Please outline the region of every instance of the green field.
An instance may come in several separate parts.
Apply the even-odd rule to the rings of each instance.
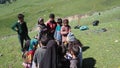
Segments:
[[[120,54],[120,45],[120,26],[119,28],[120,22],[120,0],[47,0],[30,0],[32,1],[26,0],[16,0],[18,1],[11,3],[13,4],[0,4],[0,49],[0,68],[22,68],[22,61],[21,56],[20,45],[17,38],[17,35],[12,35],[16,33],[9,28],[11,27],[13,23],[17,21],[17,19],[16,17],[18,13],[22,13],[25,14],[25,19],[30,30],[34,28],[37,22],[37,20],[40,16],[41,17],[45,18],[45,22],[48,18],[48,15],[51,13],[56,13],[54,14],[58,17],[62,17],[62,18],[71,16],[76,15],[87,15],[89,16],[85,18],[81,18],[78,23],[78,21],[77,19],[70,22],[71,28],[72,26],[72,31],[75,35],[83,44],[83,64],[84,68],[91,68],[87,66],[89,66],[98,68],[119,68],[120,66],[120,58],[119,60]],[[85,25],[89,27],[89,30],[81,31],[78,29],[73,29],[75,25]],[[92,22],[95,20],[99,20],[100,22],[99,26],[92,26]],[[35,31],[29,33],[31,38],[36,35],[37,32]],[[102,32],[101,30],[102,28],[106,28],[107,30],[106,32]],[[101,15],[98,15],[98,13],[101,13]]]

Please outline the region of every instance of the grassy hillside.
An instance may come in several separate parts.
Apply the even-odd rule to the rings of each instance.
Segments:
[[[104,10],[113,8],[117,6],[120,6],[120,0],[113,0],[115,1],[111,0],[75,0],[76,1],[72,0],[31,0],[33,1],[25,0],[16,0],[18,1],[11,3],[13,4],[0,4],[0,29],[1,27],[0,32],[0,37],[8,35],[15,34],[15,32],[14,32],[9,28],[11,27],[13,23],[17,21],[16,17],[18,13],[22,13],[25,14],[25,19],[27,22],[29,29],[29,30],[33,28],[31,27],[34,27],[36,23],[38,18],[41,17],[45,18],[46,21],[47,19],[49,14],[51,13],[55,13],[57,17],[63,17],[70,16],[75,14],[79,14],[92,13],[98,11],[102,11]],[[89,3],[87,2],[89,1]]]
[[[49,1],[43,0],[31,0],[33,1],[25,0],[17,0],[17,1],[11,4],[0,5],[0,38],[1,36],[0,41],[0,68],[22,68],[22,61],[21,56],[20,45],[17,39],[17,35],[2,38],[6,35],[15,34],[15,32],[10,29],[10,28],[13,23],[13,22],[17,21],[16,16],[17,14],[22,12],[23,13],[25,14],[25,19],[28,23],[29,30],[33,27],[34,27],[37,21],[38,17],[44,17],[46,21],[49,14],[49,13],[53,12],[57,15],[55,16],[66,17],[71,16],[75,14],[88,14],[88,17],[84,18],[81,18],[79,23],[78,24],[78,20],[71,21],[70,24],[72,28],[72,31],[75,35],[83,44],[83,67],[86,68],[90,68],[85,66],[91,66],[92,68],[96,67],[97,68],[119,68],[120,66],[120,58],[119,60],[120,52],[119,54],[120,50],[120,42],[120,26],[119,28],[120,22],[120,4],[119,6],[120,0],[89,0],[89,2],[88,4],[88,0],[74,0],[76,1],[68,0],[47,0]],[[79,24],[80,25],[87,25],[89,28],[90,29],[85,31],[81,31],[78,29],[73,29],[74,26]],[[94,27],[93,25],[92,27],[92,22],[95,20],[99,20],[100,22],[99,26]],[[36,35],[37,32],[35,31],[29,33],[31,38]],[[108,30],[105,32],[101,32],[102,27],[103,28],[105,28]],[[100,11],[101,15],[97,15]],[[89,14],[92,14],[90,17]]]
[[[72,31],[78,39],[82,42],[84,46],[83,47],[83,64],[84,68],[90,68],[85,66],[88,66],[100,68],[116,68],[120,67],[119,63],[120,63],[119,57],[120,55],[119,50],[120,46],[120,37],[119,39],[120,33],[120,29],[119,24],[120,26],[119,20],[120,22],[119,15],[117,18],[117,14],[118,16],[120,9],[118,8],[114,8],[116,9],[113,9],[101,12],[103,14],[98,18],[97,18],[98,16],[96,13],[91,16],[87,17],[88,18],[83,18],[80,20],[80,24],[83,25],[87,25],[89,28],[90,29],[85,31],[81,31],[78,29],[73,29],[73,27],[79,22],[75,21],[73,21],[69,24],[72,26]],[[21,59],[21,55],[20,46],[17,39],[17,35],[9,37],[8,38],[4,38],[0,40],[0,54],[2,54],[2,56],[0,56],[0,68],[4,67],[5,68],[22,68],[22,64],[21,66],[23,60]],[[92,23],[94,17],[96,19],[100,19],[100,23],[99,26],[96,27],[92,26],[91,21]],[[36,35],[36,31],[29,33],[31,37],[35,36]],[[108,30],[105,32],[100,32],[101,28],[105,28]],[[107,16],[109,17],[106,17]]]

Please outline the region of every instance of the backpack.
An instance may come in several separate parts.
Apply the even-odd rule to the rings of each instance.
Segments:
[[[95,20],[94,22],[93,20],[93,26],[98,26],[99,22],[99,20]]]

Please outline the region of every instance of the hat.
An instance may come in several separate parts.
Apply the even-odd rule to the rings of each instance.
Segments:
[[[69,33],[68,33],[67,37],[67,41],[70,42],[75,41],[76,38],[75,37],[73,33],[71,32]]]

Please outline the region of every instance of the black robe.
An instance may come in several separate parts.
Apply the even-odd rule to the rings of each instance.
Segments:
[[[50,40],[47,45],[47,49],[45,54],[44,57],[39,65],[39,68],[57,68],[57,44],[54,40]]]

